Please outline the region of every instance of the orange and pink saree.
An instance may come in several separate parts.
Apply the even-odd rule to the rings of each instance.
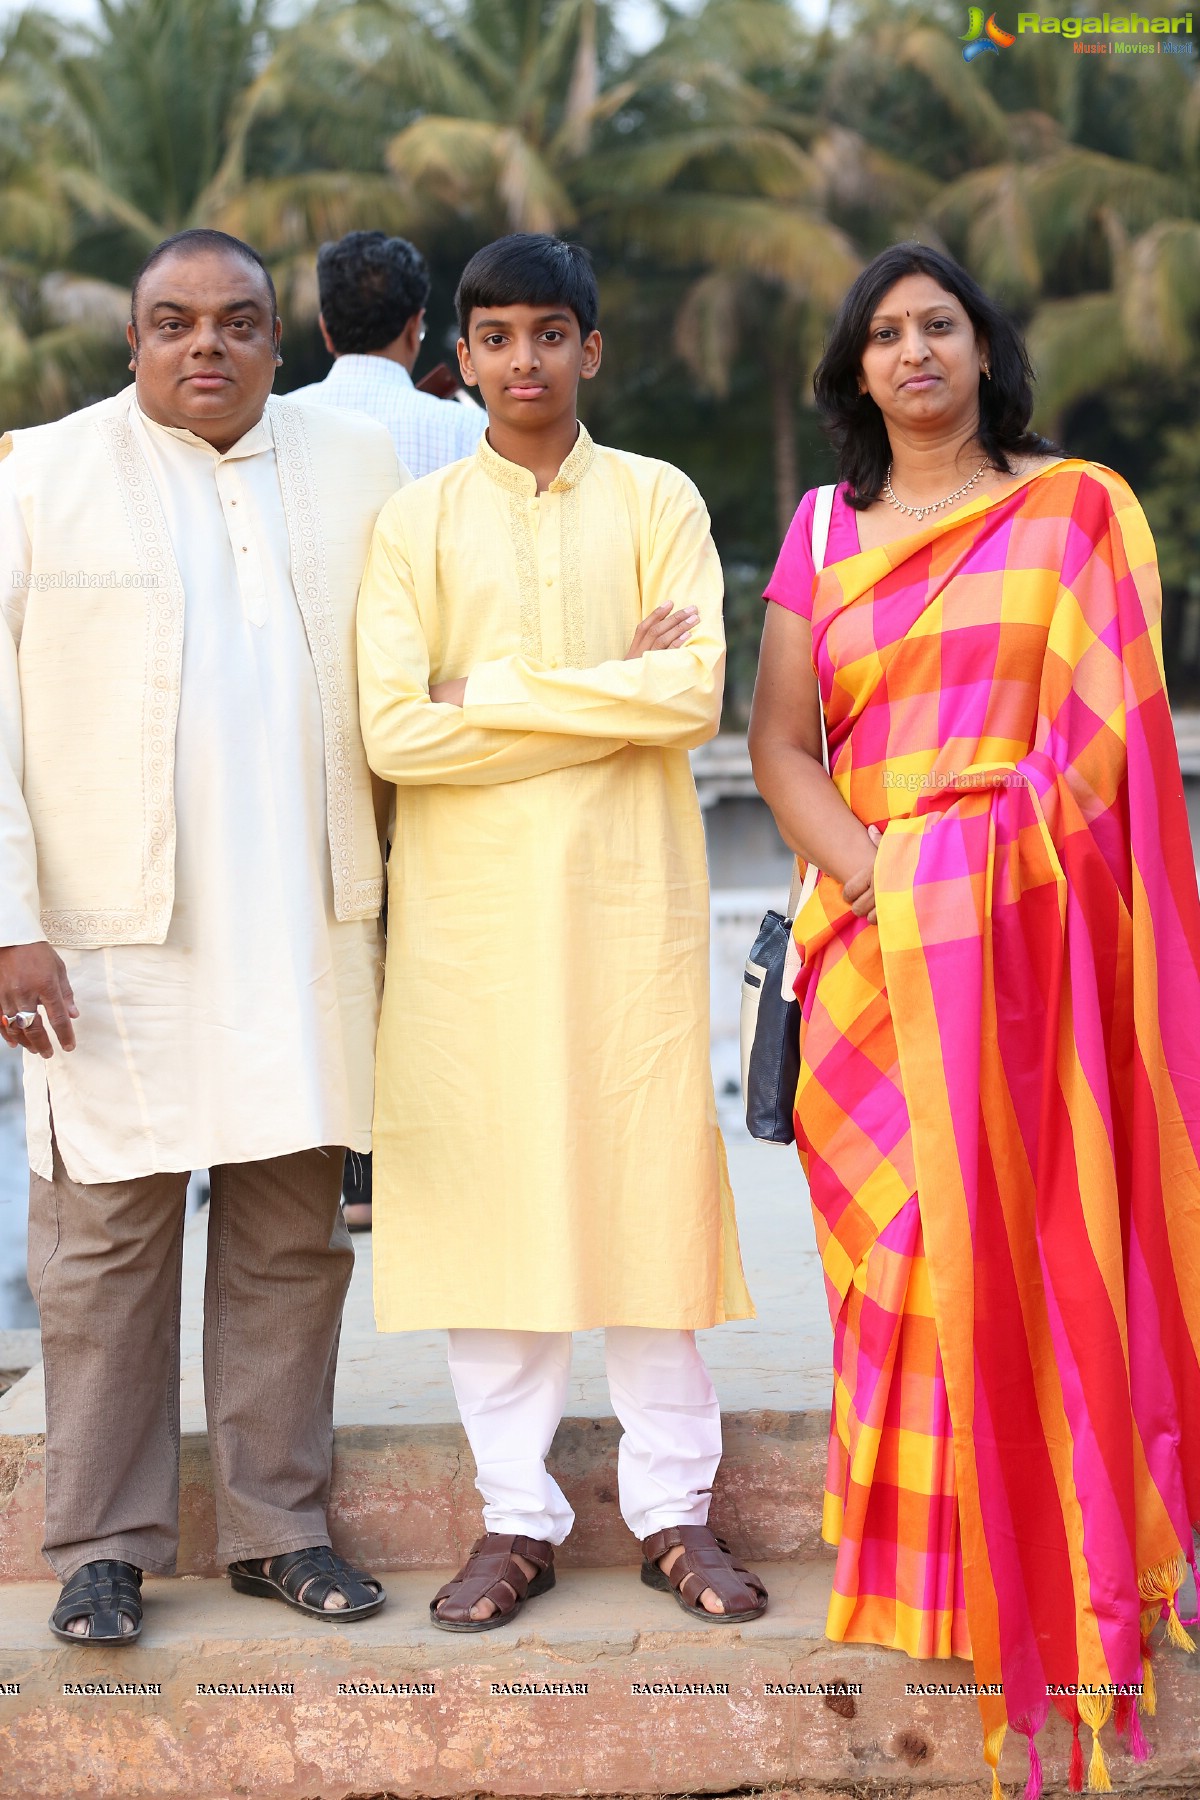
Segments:
[[[1173,1642],[1188,1642],[1174,1606],[1200,1509],[1200,903],[1161,657],[1157,568],[1147,523],[1125,483],[1097,465],[1064,460],[919,527],[902,541],[828,564],[813,589],[812,630],[834,781],[857,816],[884,829],[875,867],[878,926],[856,919],[826,876],[795,923],[801,948],[802,1068],[795,1109],[835,1330],[835,1384],[824,1533],[839,1549],[828,1633],[902,1648],[917,1656],[972,1655],[980,1684],[986,1758],[995,1770],[1008,1723],[1030,1738],[1030,1800],[1042,1783],[1034,1738],[1055,1703],[1075,1724],[1070,1786],[1082,1786],[1079,1720],[1093,1728],[1091,1786],[1109,1781],[1098,1734],[1112,1715],[1135,1756],[1146,1752],[1137,1710],[1153,1711],[1149,1637],[1161,1612]]]

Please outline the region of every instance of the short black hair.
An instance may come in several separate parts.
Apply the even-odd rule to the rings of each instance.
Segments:
[[[879,498],[892,457],[885,421],[874,399],[857,391],[861,364],[872,318],[883,296],[906,275],[925,274],[960,301],[978,336],[987,341],[990,378],[980,378],[979,443],[995,468],[1010,474],[1010,456],[1051,451],[1056,447],[1028,427],[1033,408],[1033,372],[1021,334],[1014,320],[948,255],[914,241],[886,248],[860,273],[842,302],[814,376],[814,392],[822,423],[836,450],[839,479],[851,486],[850,505],[862,510]]]
[[[263,275],[270,298],[273,319],[279,315],[275,285],[264,259],[251,245],[227,233],[212,228],[191,228],[170,236],[158,244],[143,261],[134,278],[131,291],[131,320],[137,330],[136,307],[140,284],[148,272],[167,255],[176,252],[186,253],[218,250],[233,253],[257,268]]]
[[[335,350],[339,354],[362,354],[384,349],[398,337],[412,317],[425,307],[431,286],[426,260],[410,241],[375,231],[352,231],[336,241],[323,243],[318,253],[317,266],[321,313]]]
[[[543,233],[517,233],[498,239],[476,252],[464,269],[454,298],[461,336],[466,340],[472,311],[477,308],[523,305],[560,305],[572,311],[577,319],[582,340],[598,327],[599,292],[590,257],[584,248]]]

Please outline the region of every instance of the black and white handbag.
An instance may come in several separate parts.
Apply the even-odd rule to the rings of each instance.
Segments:
[[[810,862],[801,883],[794,875],[786,917],[771,909],[765,914],[744,970],[740,1017],[742,1085],[748,1131],[758,1141],[786,1144],[794,1141],[793,1108],[800,1067],[799,1032],[799,1005],[791,991],[800,962],[792,938],[793,921],[814,890],[820,871]],[[819,487],[813,514],[812,558],[816,572],[824,566],[835,486]],[[828,770],[828,748],[822,711],[823,761]]]

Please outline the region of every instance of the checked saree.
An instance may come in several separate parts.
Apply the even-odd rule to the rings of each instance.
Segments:
[[[1029,1800],[1042,1791],[1037,1734],[1055,1704],[1074,1726],[1070,1786],[1084,1785],[1080,1723],[1091,1729],[1090,1787],[1109,1786],[1100,1733],[1111,1719],[1135,1757],[1148,1753],[1139,1713],[1154,1712],[1152,1652],[1164,1637],[1190,1648],[1174,1602],[1200,1507],[1200,907],[1161,654],[1159,585],[1150,530],[1128,487],[1099,466],[1064,459],[923,525],[901,541],[829,565],[814,587],[813,638],[835,784],[858,817],[885,830],[875,866],[878,926],[856,919],[826,876],[797,920],[803,1057],[795,1111],[835,1330],[835,1380],[824,1530],[838,1549],[829,1636],[898,1647],[917,1657],[971,1655],[980,1684],[985,1758],[995,1772],[1008,1725],[1029,1737]]]

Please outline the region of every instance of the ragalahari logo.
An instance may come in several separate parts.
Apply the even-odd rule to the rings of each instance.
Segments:
[[[970,63],[981,54],[988,53],[998,54],[1001,48],[1009,48],[1016,42],[1015,36],[998,25],[994,13],[987,15],[986,20],[981,6],[973,6],[968,9],[968,31],[962,35],[964,61]]]

